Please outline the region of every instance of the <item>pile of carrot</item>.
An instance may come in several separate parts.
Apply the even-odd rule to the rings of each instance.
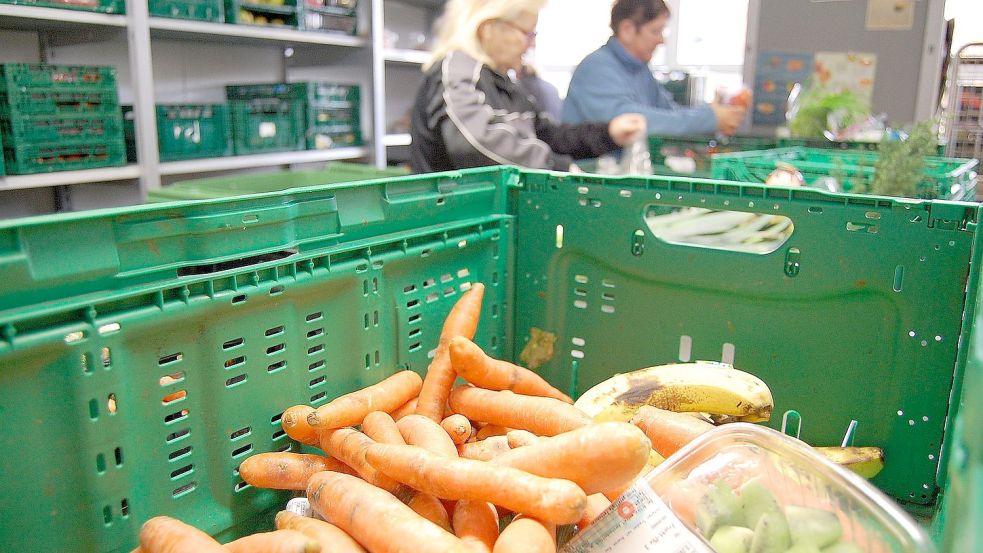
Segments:
[[[498,553],[556,551],[558,525],[586,526],[646,470],[654,440],[664,456],[668,441],[658,433],[658,414],[649,410],[634,424],[615,422],[596,423],[572,405],[572,400],[531,370],[487,356],[474,342],[485,287],[477,282],[459,299],[445,320],[434,356],[424,378],[409,370],[315,408],[303,404],[288,408],[280,421],[289,438],[324,451],[324,456],[285,452],[257,454],[245,460],[238,469],[243,479],[253,486],[305,493],[318,519],[281,511],[274,520],[276,531],[248,536],[223,546],[201,531],[169,517],[154,517],[141,528],[139,552],[230,551],[371,553],[422,552]],[[468,383],[454,387],[459,376]]]

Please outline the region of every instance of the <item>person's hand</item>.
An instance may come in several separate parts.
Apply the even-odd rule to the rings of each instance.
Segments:
[[[725,135],[734,135],[743,122],[747,113],[747,109],[743,107],[723,105],[714,103],[710,105],[716,117],[718,126],[718,131]]]
[[[623,146],[638,138],[645,132],[646,124],[646,119],[640,114],[631,113],[620,115],[611,120],[608,127],[609,134],[613,141],[619,146]]]

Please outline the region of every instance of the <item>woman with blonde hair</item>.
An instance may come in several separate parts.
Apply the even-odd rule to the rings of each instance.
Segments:
[[[539,169],[570,170],[573,159],[590,158],[612,151],[638,137],[644,130],[644,118],[636,114],[620,115],[609,122],[560,124],[541,110],[534,99],[515,79],[522,68],[522,57],[534,41],[539,12],[546,0],[448,0],[440,22],[433,58],[424,68],[427,75],[418,93],[413,110],[411,160],[415,172],[429,172],[499,164],[507,164]]]

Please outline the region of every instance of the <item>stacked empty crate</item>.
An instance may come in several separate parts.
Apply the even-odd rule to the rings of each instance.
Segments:
[[[126,161],[121,114],[117,92],[116,70],[111,67],[32,64],[2,64],[0,68],[0,129],[7,174],[25,174],[123,165]]]
[[[238,155],[263,152],[311,149],[324,149],[340,146],[361,145],[360,120],[360,94],[358,86],[315,82],[239,85],[226,86],[231,111],[234,152]]]

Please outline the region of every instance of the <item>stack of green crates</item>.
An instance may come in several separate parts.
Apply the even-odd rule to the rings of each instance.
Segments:
[[[236,154],[253,153],[260,151],[274,151],[306,149],[324,149],[333,147],[361,145],[362,141],[360,129],[360,91],[358,86],[319,82],[299,82],[244,85],[231,85],[226,88],[232,114],[233,140]]]
[[[811,184],[821,177],[834,177],[839,181],[844,191],[868,190],[873,180],[879,155],[875,152],[852,150],[828,150],[794,147],[716,155],[712,159],[712,178],[751,183],[762,183],[767,181],[769,175],[782,163],[792,165],[801,172],[807,184]],[[934,157],[926,157],[926,166],[923,178],[918,186],[917,197],[927,199],[974,200],[978,160]]]
[[[153,16],[215,22],[222,23],[225,17],[223,0],[149,0],[149,13]]]
[[[201,200],[280,191],[295,188],[353,182],[380,178],[404,176],[409,172],[405,169],[392,167],[384,169],[379,169],[368,165],[345,162],[331,162],[323,170],[311,171],[283,171],[263,174],[205,178],[179,182],[150,192],[147,199],[148,203],[182,200]]]
[[[158,137],[158,149],[161,162],[213,157],[223,157],[231,154],[231,127],[228,104],[176,104],[176,105],[156,105],[156,122]],[[130,161],[135,161],[135,141],[132,106],[124,106],[124,126],[127,144],[127,151]]]
[[[301,29],[316,31],[337,32],[349,35],[357,34],[357,0],[299,0],[302,15],[301,22]]]
[[[710,136],[669,137],[665,136],[651,135],[648,140],[650,153],[655,174],[686,176],[708,178],[711,173],[711,156],[720,153],[735,152],[775,148],[777,144],[776,139],[766,137],[738,136],[721,138]],[[674,171],[665,166],[665,159],[669,157],[686,157],[692,159],[695,164],[695,170],[691,173],[682,173]]]
[[[113,67],[33,64],[2,64],[0,68],[0,134],[3,138],[3,153],[8,174],[26,174],[123,165],[126,161],[121,113],[117,95],[116,71]]]
[[[111,14],[125,14],[125,0],[0,0],[0,4],[11,4],[76,10],[97,12]]]
[[[225,0],[226,22],[234,24],[241,24],[295,28],[300,28],[300,9],[298,5],[299,0]]]

